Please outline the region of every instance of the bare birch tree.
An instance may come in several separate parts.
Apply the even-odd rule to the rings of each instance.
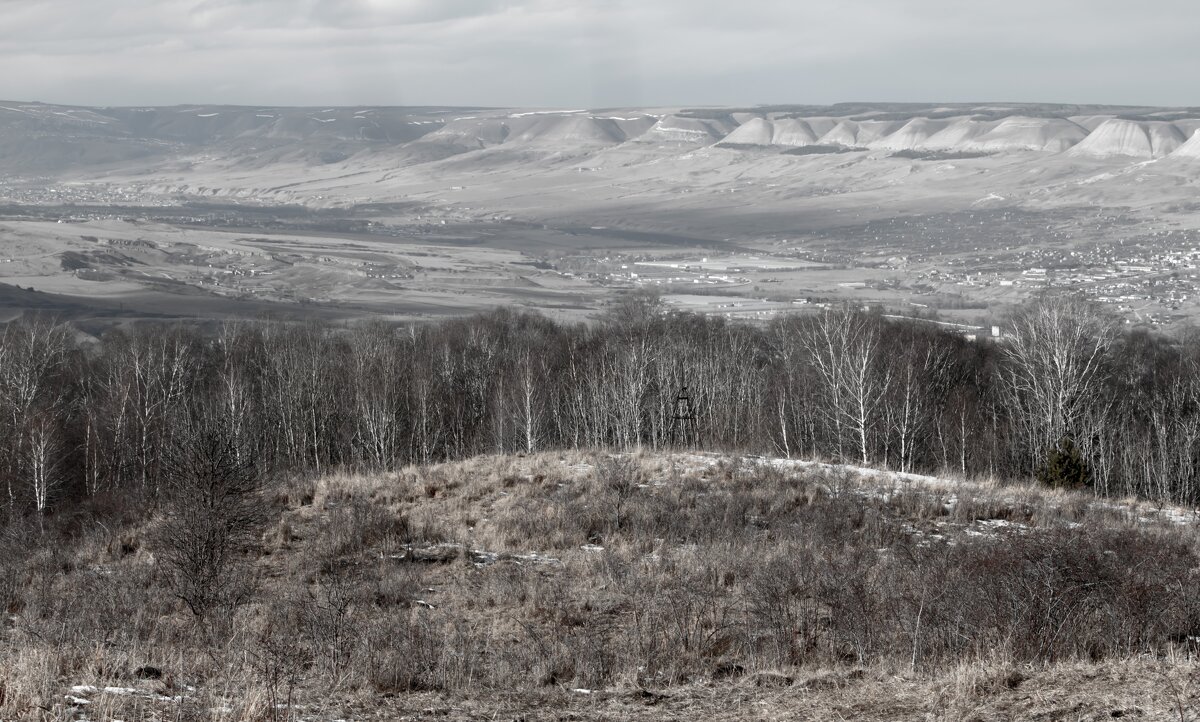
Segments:
[[[1091,439],[1083,423],[1090,409],[1103,401],[1102,392],[1107,375],[1106,355],[1116,335],[1117,323],[1115,318],[1095,304],[1074,295],[1043,296],[1017,310],[1010,322],[1011,335],[1001,347],[1006,362],[1000,373],[1000,379],[1016,425],[1025,442],[1029,469],[1039,463],[1045,453],[1068,434],[1076,435],[1084,446]]]
[[[879,407],[890,384],[890,374],[881,362],[880,335],[875,321],[866,313],[843,307],[824,311],[802,330],[800,340],[824,393],[824,413],[832,426],[840,459],[845,457],[845,443],[853,444],[857,458],[863,465],[870,462],[873,437],[879,424]]]

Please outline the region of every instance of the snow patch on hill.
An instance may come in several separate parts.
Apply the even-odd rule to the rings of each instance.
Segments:
[[[710,145],[724,139],[737,126],[730,120],[693,118],[679,115],[668,115],[661,118],[645,133],[637,139],[649,142],[664,142],[694,145]]]

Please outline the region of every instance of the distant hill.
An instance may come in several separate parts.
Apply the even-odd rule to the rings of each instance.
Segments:
[[[238,157],[245,163],[297,162],[316,166],[343,161],[359,153],[388,151],[404,163],[424,163],[495,146],[574,153],[627,144],[668,144],[703,146],[719,143],[789,148],[823,144],[893,150],[1072,152],[1079,156],[1153,158],[1170,156],[1200,129],[1200,109],[1028,104],[846,104],[830,106],[772,106],[732,109],[537,110],[428,107],[339,107],[321,108],[229,106],[115,107],[88,108],[0,100],[0,168],[3,175],[36,175],[136,165],[205,153]]]

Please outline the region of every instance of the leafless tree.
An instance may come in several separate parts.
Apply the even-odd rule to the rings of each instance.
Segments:
[[[2,448],[9,514],[17,510],[21,479],[29,479],[35,508],[44,513],[61,451],[56,424],[66,412],[66,390],[59,376],[66,366],[67,341],[65,328],[44,319],[34,319],[8,324],[0,337],[0,403],[3,407],[7,441]]]
[[[160,551],[159,560],[166,582],[173,592],[197,617],[204,618],[216,611],[240,603],[252,590],[252,581],[243,569],[245,549],[257,538],[265,521],[266,505],[261,495],[262,479],[253,459],[247,454],[239,453],[234,432],[215,415],[193,421],[179,431],[162,465],[162,484],[168,491],[156,537]]]
[[[530,349],[526,349],[518,355],[516,370],[516,413],[521,431],[522,445],[525,452],[530,454],[537,450],[540,445],[542,409],[544,404],[546,366],[543,356]]]
[[[35,510],[40,520],[48,510],[52,493],[62,484],[61,465],[63,450],[59,427],[56,420],[49,411],[44,411],[27,420],[26,440],[23,445],[25,450],[26,458],[25,466],[32,494]]]
[[[140,491],[152,497],[160,493],[157,484],[160,451],[168,443],[172,421],[185,405],[189,391],[194,390],[197,372],[201,357],[192,337],[183,327],[141,327],[128,333],[118,332],[107,338],[109,354],[105,368],[108,376],[104,379],[111,423],[115,430],[115,442],[121,454],[120,468],[130,474]]]
[[[859,461],[864,464],[870,463],[872,442],[878,423],[878,409],[891,383],[889,370],[882,364],[881,338],[875,320],[865,312],[844,307],[822,311],[801,333],[800,340],[824,393],[825,412],[833,428],[839,457],[844,457],[844,443],[853,443]]]
[[[881,412],[886,430],[884,464],[893,464],[903,471],[912,471],[923,450],[928,448],[931,435],[938,421],[947,412],[947,400],[955,386],[963,380],[953,376],[958,371],[953,360],[954,346],[942,335],[914,325],[889,329],[885,342],[889,351],[884,358],[890,383],[881,405]]]
[[[351,335],[351,350],[352,367],[349,382],[353,390],[354,432],[358,454],[370,469],[384,469],[394,465],[402,447],[401,437],[404,430],[405,400],[408,378],[405,366],[407,360],[394,330],[381,324],[369,324],[355,329]]]
[[[1039,463],[1043,454],[1067,434],[1076,435],[1085,449],[1091,438],[1091,429],[1083,428],[1091,410],[1104,400],[1102,391],[1107,376],[1106,355],[1115,338],[1117,326],[1116,319],[1096,304],[1074,295],[1043,296],[1017,310],[1010,321],[1011,337],[1001,347],[1007,362],[1001,372],[1002,386],[1013,411],[1013,418],[1025,441],[1030,465]]]

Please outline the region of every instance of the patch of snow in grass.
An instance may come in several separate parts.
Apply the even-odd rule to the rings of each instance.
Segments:
[[[421,547],[410,547],[402,553],[388,556],[388,558],[398,561],[410,560],[415,562],[438,563],[449,562],[462,555],[471,561],[477,567],[489,566],[501,561],[512,561],[518,564],[527,563],[557,565],[562,563],[559,559],[543,555],[537,552],[521,553],[496,552],[467,548],[460,544],[452,543],[443,543]]]
[[[139,690],[133,688],[121,687],[106,687],[102,690],[104,694],[121,695],[129,695],[138,694]]]

